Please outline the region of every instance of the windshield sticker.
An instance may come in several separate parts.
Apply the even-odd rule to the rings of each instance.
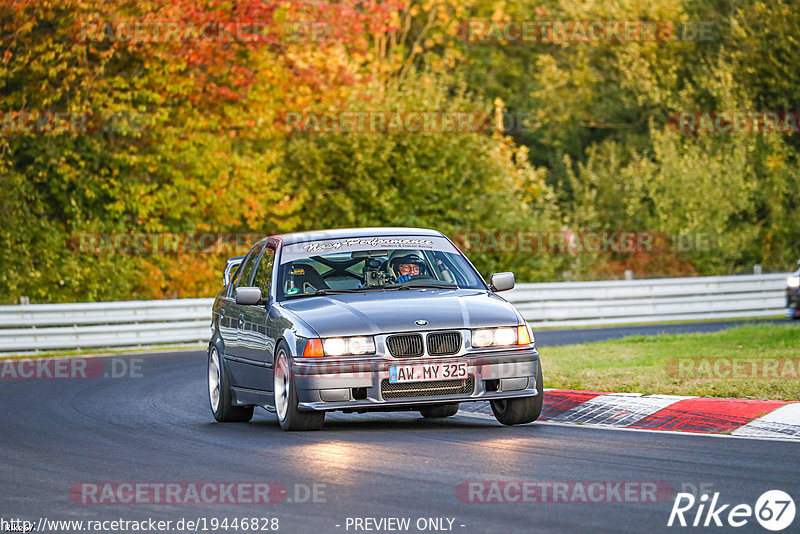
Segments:
[[[284,264],[288,262],[316,256],[329,256],[345,254],[349,257],[351,253],[368,251],[373,252],[381,251],[383,255],[387,255],[393,250],[406,250],[420,252],[426,250],[438,251],[450,253],[458,253],[450,241],[443,237],[433,236],[409,236],[352,237],[333,239],[319,239],[289,244],[282,249],[280,263]]]
[[[313,252],[333,250],[339,250],[343,248],[350,248],[356,246],[366,246],[378,248],[385,245],[390,245],[401,248],[411,246],[429,248],[433,247],[433,241],[428,239],[409,239],[387,238],[373,238],[367,239],[357,238],[345,239],[347,240],[328,242],[314,242],[303,245],[303,250],[309,252]]]

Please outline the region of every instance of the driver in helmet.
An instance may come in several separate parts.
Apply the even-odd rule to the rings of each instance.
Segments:
[[[400,283],[406,282],[412,279],[413,277],[425,274],[427,269],[425,263],[420,257],[415,254],[410,254],[405,256],[394,258],[391,264],[396,277],[395,282]]]

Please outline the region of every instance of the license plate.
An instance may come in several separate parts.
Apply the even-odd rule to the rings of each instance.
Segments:
[[[463,379],[467,378],[467,362],[454,362],[452,363],[434,363],[414,364],[395,366],[389,367],[389,379],[390,383],[417,382],[422,381]]]

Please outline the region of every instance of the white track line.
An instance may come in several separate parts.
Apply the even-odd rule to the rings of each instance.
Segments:
[[[588,428],[600,430],[614,431],[637,432],[664,434],[669,434],[685,436],[732,439],[742,439],[766,441],[776,441],[793,443],[797,443],[799,439],[784,435],[772,437],[773,436],[750,436],[722,434],[700,433],[686,432],[667,430],[641,429],[636,428],[618,427],[607,425],[589,424],[566,423],[551,421],[537,421],[528,425],[556,426],[572,428]],[[493,415],[459,410],[457,416],[486,420],[497,421]]]
[[[763,416],[733,431],[733,436],[788,438],[792,436],[800,437],[800,403],[793,403],[782,406]]]
[[[557,422],[604,425],[618,427],[626,427],[681,400],[692,398],[683,396],[666,395],[614,394],[606,394],[593,398],[558,416]]]

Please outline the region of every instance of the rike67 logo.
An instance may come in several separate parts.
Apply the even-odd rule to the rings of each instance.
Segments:
[[[796,511],[795,504],[791,496],[780,490],[771,490],[762,494],[757,500],[754,507],[747,504],[719,504],[719,492],[715,492],[712,496],[704,494],[697,498],[692,493],[677,493],[667,526],[701,526],[706,527],[713,526],[742,527],[754,519],[764,528],[771,531],[782,531],[793,523]]]

